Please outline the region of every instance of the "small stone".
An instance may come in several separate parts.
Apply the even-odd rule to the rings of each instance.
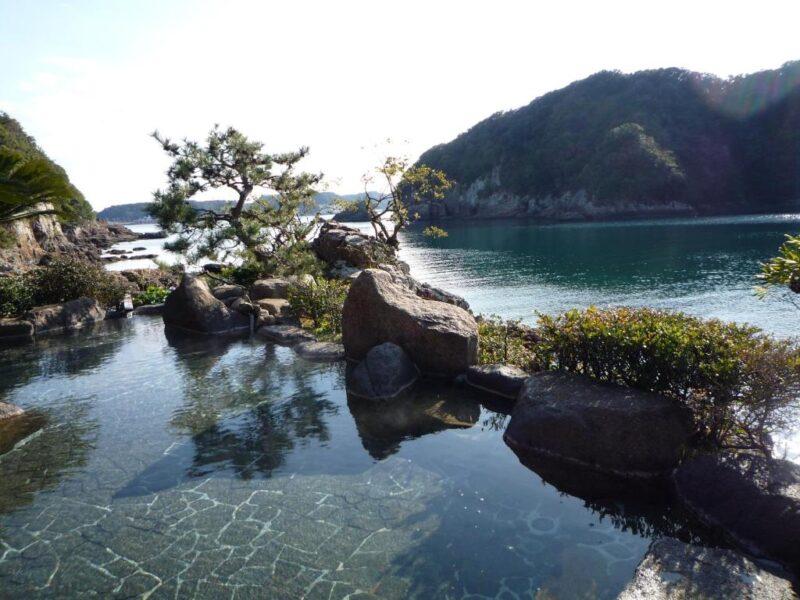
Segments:
[[[134,315],[161,315],[164,308],[164,303],[158,303],[160,304],[144,305],[140,306],[134,309]]]
[[[258,328],[257,335],[270,341],[285,345],[293,345],[302,342],[315,341],[314,335],[298,327],[290,325],[269,325]]]
[[[290,303],[286,299],[261,299],[257,301],[257,305],[262,309],[272,315],[278,317],[288,317],[292,315]]]
[[[213,294],[215,298],[223,301],[232,298],[239,298],[245,295],[246,291],[244,287],[237,285],[231,285],[225,284],[213,288]]]
[[[288,291],[291,284],[287,280],[279,278],[270,278],[266,279],[257,280],[250,289],[250,296],[253,300],[270,299],[284,299],[288,298]]]
[[[493,364],[489,365],[475,365],[468,368],[466,375],[466,383],[471,386],[510,399],[516,399],[528,376],[526,372],[516,367],[500,364]]]
[[[332,362],[344,360],[345,357],[343,345],[331,342],[307,341],[298,344],[294,348],[299,355],[307,360],[315,362]]]

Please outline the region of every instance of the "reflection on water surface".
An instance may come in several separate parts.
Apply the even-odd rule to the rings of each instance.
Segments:
[[[215,339],[166,336],[159,318],[138,317],[65,338],[54,338],[0,351],[0,398],[43,414],[44,428],[0,459],[0,589],[4,598],[125,597],[149,594],[149,598],[432,598],[613,598],[628,581],[653,536],[667,532],[687,538],[699,533],[657,503],[626,504],[588,497],[539,465],[549,484],[519,462],[502,441],[503,403],[489,408],[470,390],[433,384],[416,390],[401,404],[365,405],[345,395],[345,364],[315,365],[297,358],[291,350],[249,339]]]

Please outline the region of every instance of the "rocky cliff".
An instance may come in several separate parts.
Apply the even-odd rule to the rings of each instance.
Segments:
[[[53,215],[43,215],[30,219],[22,220],[0,225],[5,232],[9,233],[12,241],[8,247],[0,247],[0,272],[26,269],[36,264],[45,256],[52,253],[60,253],[99,263],[101,250],[119,242],[136,240],[138,235],[123,226],[99,221],[89,221],[78,224],[62,224]]]

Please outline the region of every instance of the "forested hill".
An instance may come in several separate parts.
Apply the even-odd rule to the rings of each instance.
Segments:
[[[104,209],[98,212],[98,218],[111,222],[123,223],[154,222],[154,219],[147,214],[146,209],[149,204],[148,202],[115,205]],[[314,207],[308,210],[309,215],[317,211],[325,213],[340,210],[333,205],[337,199],[350,200],[359,199],[363,194],[338,195],[331,192],[319,192],[314,197]],[[229,201],[221,200],[208,200],[206,201],[190,201],[191,206],[212,210],[219,209]]]
[[[40,159],[44,161],[46,171],[55,173],[62,177],[69,179],[63,168],[50,159],[43,150],[39,147],[34,138],[27,134],[19,122],[4,112],[0,111],[0,149],[5,149],[21,155],[27,159]],[[94,211],[83,195],[74,185],[70,184],[70,188],[72,192],[72,197],[69,203],[71,207],[71,213],[74,219],[82,220],[86,219],[90,220],[94,218]]]
[[[604,71],[536,99],[525,107],[491,116],[447,144],[435,146],[422,155],[419,162],[445,171],[457,184],[443,205],[431,207],[429,216],[486,217],[527,215],[555,219],[570,219],[685,214],[766,213],[800,208],[800,60],[774,70],[726,79],[674,68],[626,73]]]

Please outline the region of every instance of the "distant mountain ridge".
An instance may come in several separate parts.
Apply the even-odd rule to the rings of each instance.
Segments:
[[[142,202],[116,205],[105,208],[97,213],[97,217],[109,222],[124,223],[150,223],[155,221],[145,211],[150,202]],[[339,209],[333,205],[338,199],[350,201],[360,199],[364,194],[351,194],[341,195],[330,192],[319,192],[314,197],[316,208],[308,213],[318,212],[335,212]],[[190,201],[191,206],[213,210],[218,209],[232,201],[226,200],[208,200],[204,201]]]
[[[457,183],[443,203],[435,203],[420,210],[424,218],[529,217],[560,220],[703,214],[770,213],[800,208],[800,60],[777,69],[726,79],[675,68],[626,73],[604,71],[540,97],[520,109],[494,114],[451,141],[428,149],[418,162],[443,170]]]

